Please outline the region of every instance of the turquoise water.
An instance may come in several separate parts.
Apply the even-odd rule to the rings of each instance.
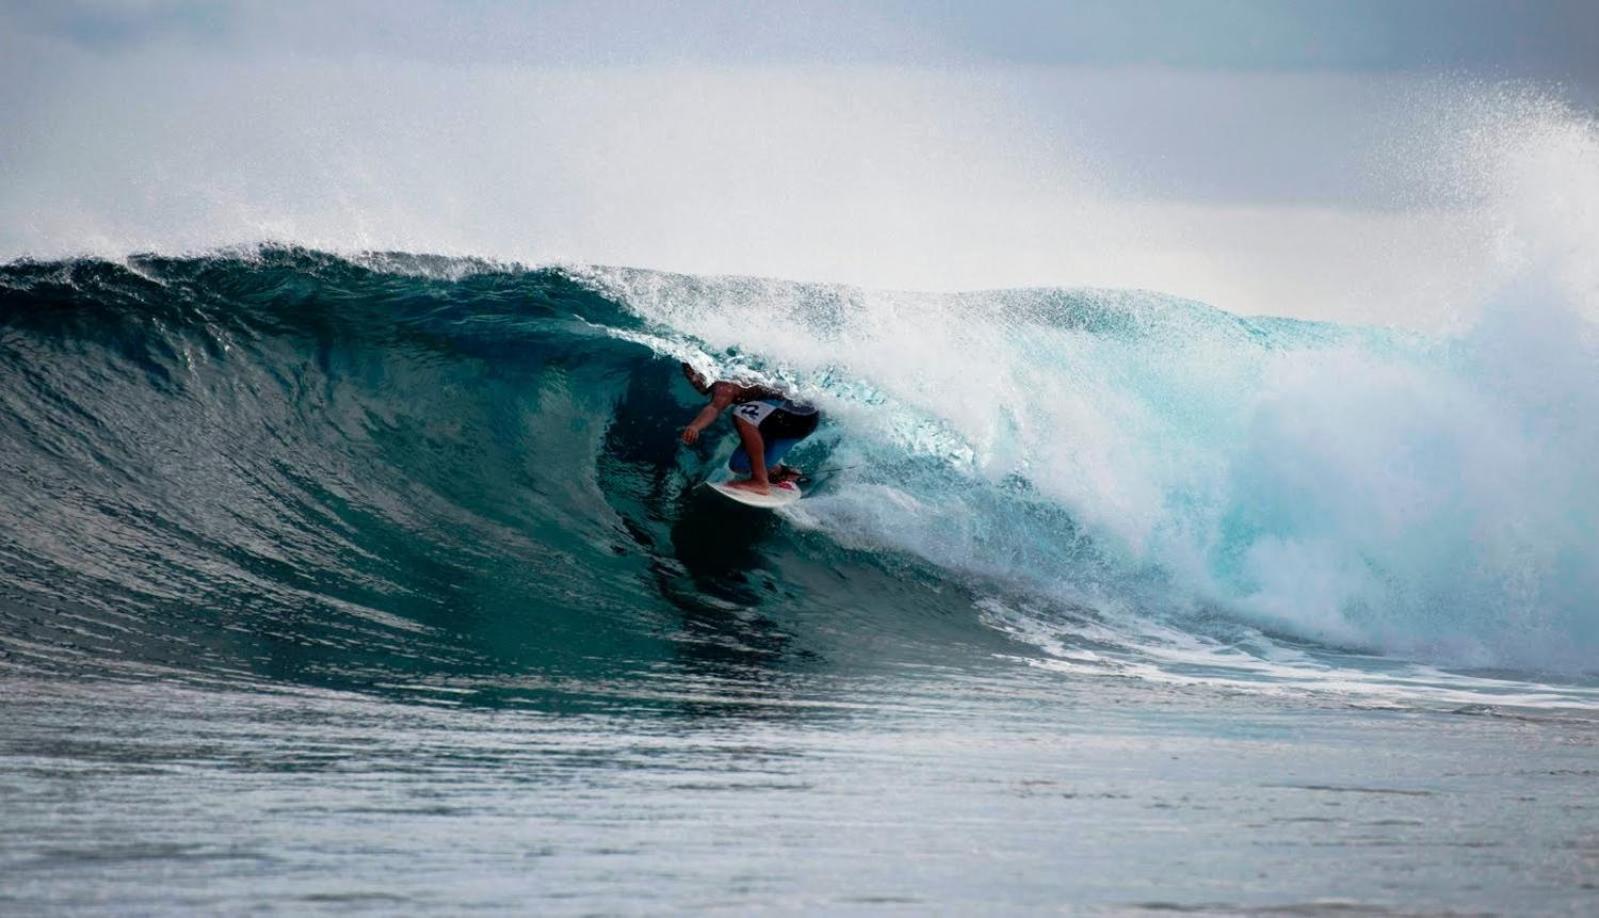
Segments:
[[[1132,291],[1033,290],[938,296],[595,268],[534,269],[468,260],[265,248],[203,257],[9,264],[0,271],[0,782],[9,818],[0,842],[0,902],[22,913],[530,910],[539,912],[1117,910],[1587,913],[1597,900],[1595,526],[1593,341],[1549,319],[1448,340],[1231,315],[1198,304]],[[727,435],[687,451],[672,436],[696,407],[676,361],[782,381],[824,407],[824,428],[794,458],[825,473],[791,513],[747,513],[693,487],[732,448]]]

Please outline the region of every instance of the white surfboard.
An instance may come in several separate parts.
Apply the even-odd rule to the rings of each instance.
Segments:
[[[765,509],[771,509],[784,506],[794,502],[802,497],[802,492],[793,481],[770,484],[768,493],[762,494],[745,489],[730,487],[731,482],[718,482],[706,481],[705,485],[720,494],[742,504]]]

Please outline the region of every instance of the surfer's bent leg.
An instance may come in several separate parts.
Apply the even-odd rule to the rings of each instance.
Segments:
[[[799,470],[781,464],[782,459],[792,447],[812,434],[819,426],[820,414],[813,406],[787,401],[760,424],[760,431],[768,444],[765,459],[770,479],[778,481],[789,481],[801,478]]]
[[[779,481],[788,481],[799,477],[799,473],[778,463],[790,448],[816,430],[819,422],[819,413],[814,407],[791,401],[756,401],[739,406],[734,413],[734,424],[743,444],[729,460],[729,467],[737,473],[750,475],[748,487],[764,493],[774,477]]]
[[[749,458],[750,474],[749,480],[756,489],[764,493],[769,486],[763,437],[757,425],[735,415],[734,426],[740,438],[743,450]]]
[[[748,481],[735,484],[765,494],[770,483],[768,476],[765,449],[766,435],[764,430],[770,417],[779,413],[779,403],[772,400],[759,400],[740,404],[733,411],[734,427],[740,438],[742,446],[731,457],[729,465],[736,472],[750,474]]]

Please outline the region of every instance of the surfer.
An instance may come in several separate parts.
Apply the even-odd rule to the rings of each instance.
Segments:
[[[728,486],[763,494],[768,493],[771,484],[795,480],[801,476],[799,470],[780,464],[781,458],[796,444],[816,430],[820,419],[819,409],[791,399],[783,393],[770,387],[726,381],[711,382],[687,363],[682,363],[682,370],[689,383],[710,401],[682,431],[680,439],[691,446],[724,409],[733,406],[733,423],[742,443],[729,460],[729,469],[748,478]]]

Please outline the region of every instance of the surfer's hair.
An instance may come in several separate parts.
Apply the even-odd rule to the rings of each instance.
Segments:
[[[708,392],[710,388],[710,382],[707,377],[702,374],[689,363],[685,361],[681,363],[681,367],[683,374],[695,389],[703,393]]]

